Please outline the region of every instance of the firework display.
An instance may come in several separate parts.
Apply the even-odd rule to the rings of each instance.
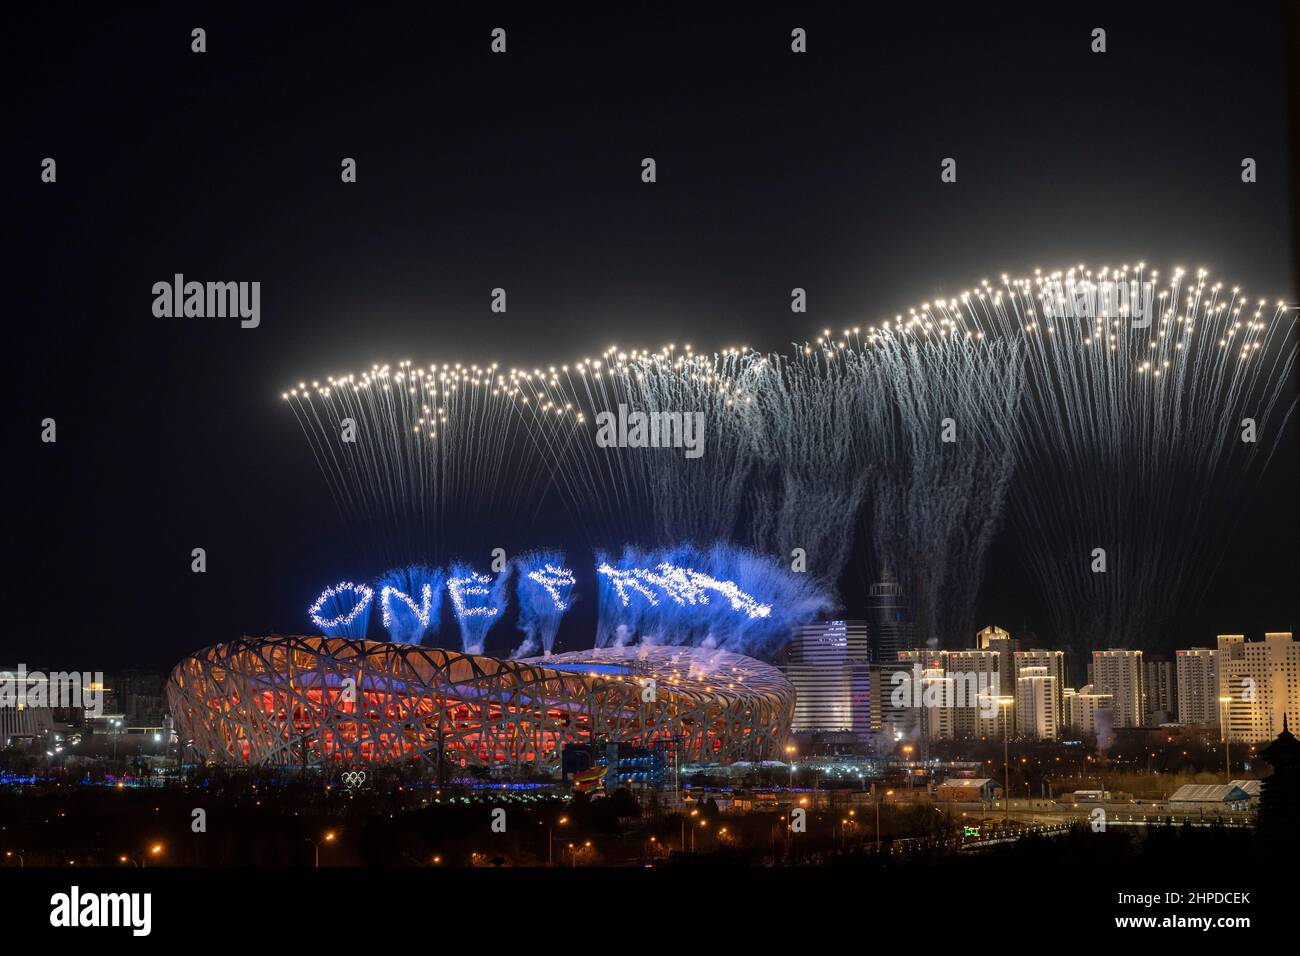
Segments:
[[[619,646],[637,642],[722,648],[755,657],[768,657],[782,646],[799,626],[834,606],[832,598],[809,576],[791,573],[770,560],[741,549],[719,544],[704,552],[688,545],[645,553],[630,547],[617,559],[598,553],[600,616],[596,638],[597,646]]]
[[[437,634],[444,576],[441,570],[418,564],[414,564],[388,571],[379,581],[382,621],[392,640],[401,643],[420,643],[429,630]]]
[[[572,605],[574,588],[576,583],[573,571],[564,566],[564,553],[548,551],[532,551],[514,560],[518,573],[516,593],[519,610],[517,626],[525,635],[524,641],[511,656],[516,658],[532,656],[540,651],[545,657],[550,655],[563,617]]]
[[[469,565],[456,564],[451,567],[447,580],[447,586],[451,599],[453,611],[461,632],[463,651],[468,654],[482,654],[487,632],[504,610],[510,571],[509,567],[495,577],[475,572]]]
[[[927,303],[875,328],[847,332],[831,346],[899,351],[899,343],[934,336],[980,348],[987,340],[1007,347],[999,381],[1012,380],[1020,409],[991,391],[960,418],[983,430],[985,445],[1017,466],[1007,497],[1026,549],[1027,563],[1043,594],[1060,641],[1078,651],[1134,645],[1181,606],[1196,602],[1209,582],[1226,537],[1245,509],[1251,490],[1282,439],[1296,403],[1293,378],[1296,358],[1294,308],[1247,298],[1241,290],[1175,269],[1165,281],[1140,263],[1134,268],[1070,270],[982,284],[953,298]],[[1002,474],[991,473],[979,481],[988,490],[1004,488]],[[967,493],[959,501],[964,510],[981,496]]]
[[[313,623],[329,636],[356,637],[364,636],[369,620],[374,592],[370,587],[346,581],[325,590],[308,610],[308,615]]]
[[[442,560],[472,533],[505,533],[529,508],[536,508],[549,479],[550,454],[564,445],[578,417],[548,397],[544,372],[499,371],[497,365],[432,364],[418,367],[407,361],[374,367],[367,371],[299,382],[281,395],[294,411],[340,511],[371,550],[386,561]]]
[[[769,649],[780,642],[765,635],[748,638],[711,619],[716,591],[696,586],[692,573],[736,583],[747,594],[754,571],[734,556],[747,552],[784,575],[767,583],[783,613],[745,626],[751,636],[795,625],[835,604],[847,562],[860,553],[880,577],[887,572],[904,584],[920,643],[953,647],[971,630],[986,553],[1006,513],[1026,541],[1025,557],[1062,641],[1080,649],[1129,645],[1182,604],[1196,600],[1218,552],[1295,408],[1293,312],[1176,270],[1162,283],[1142,265],[987,280],[962,294],[923,303],[882,322],[828,331],[784,354],[729,348],[709,355],[673,345],[654,352],[614,347],[593,358],[531,371],[499,371],[499,366],[378,366],[363,374],[302,383],[286,392],[343,510],[382,530],[408,557],[422,559],[448,550],[455,535],[480,538],[503,514],[513,518],[555,496],[600,556],[598,646],[643,640]],[[563,612],[545,585],[528,604],[523,650],[549,646]],[[452,592],[465,649],[478,648],[499,601],[467,611]],[[465,569],[454,577],[482,598],[479,589],[505,587]],[[607,548],[626,542],[627,552],[613,560]]]

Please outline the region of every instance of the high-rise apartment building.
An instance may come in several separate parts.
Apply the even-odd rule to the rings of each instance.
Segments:
[[[1056,675],[1051,673],[1046,666],[1023,666],[1018,669],[1015,698],[1016,732],[1021,736],[1042,740],[1058,740],[1061,717],[1058,701],[1063,700],[1063,690]]]
[[[1220,697],[1229,698],[1222,703],[1225,724],[1222,730],[1228,742],[1261,743],[1274,739],[1282,731],[1284,716],[1294,728],[1300,718],[1300,644],[1294,642],[1291,632],[1266,632],[1262,641],[1246,641],[1243,635],[1219,635],[1218,640],[1218,669]]]
[[[1146,714],[1146,696],[1144,686],[1143,652],[1139,650],[1093,650],[1089,668],[1090,682],[1098,693],[1112,695],[1112,714],[1115,728],[1142,727]]]
[[[1004,655],[998,650],[977,650],[948,651],[945,655],[945,674],[953,680],[957,699],[953,711],[954,735],[958,737],[992,737],[1002,735],[995,704],[986,699],[1014,695],[1014,679],[1010,676],[1011,654]],[[1002,670],[1005,657],[1007,670]]]
[[[1178,722],[1187,725],[1219,726],[1222,707],[1218,699],[1220,695],[1217,662],[1218,650],[1206,648],[1177,650],[1175,655],[1177,690]]]
[[[1112,728],[1111,717],[1113,698],[1110,694],[1098,693],[1093,685],[1087,685],[1077,690],[1067,689],[1065,696],[1067,709],[1066,724],[1072,731],[1101,738],[1107,736]]]
[[[1144,724],[1152,727],[1177,720],[1177,686],[1174,663],[1163,656],[1147,654],[1144,658],[1143,669],[1143,682],[1146,699],[1146,706]]]
[[[1047,674],[1054,678],[1054,688],[1056,696],[1053,709],[1059,724],[1064,718],[1064,691],[1066,684],[1065,654],[1062,650],[1032,649],[1018,650],[1013,653],[1013,664],[1017,690],[1008,692],[1016,694],[1017,700],[1017,710],[1019,697],[1018,684],[1019,678],[1027,668],[1044,668]]]

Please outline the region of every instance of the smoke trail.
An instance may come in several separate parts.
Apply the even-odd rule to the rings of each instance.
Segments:
[[[802,554],[808,569],[833,594],[853,545],[853,530],[874,472],[872,464],[850,454],[863,418],[859,405],[864,395],[837,356],[818,350],[800,350],[790,357],[771,355],[755,366],[756,409],[748,433],[758,459],[767,463],[765,481],[756,484],[750,509],[753,519],[751,537],[757,547],[789,559]]]
[[[974,631],[974,615],[985,555],[1001,520],[1016,459],[1014,428],[1021,391],[1020,361],[1014,346],[941,331],[937,334],[881,336],[877,345],[890,373],[890,391],[901,428],[896,474],[907,482],[903,489],[889,477],[882,482],[882,503],[875,511],[882,524],[881,543],[895,537],[880,550],[909,587],[916,605],[918,641],[930,646],[965,647]]]

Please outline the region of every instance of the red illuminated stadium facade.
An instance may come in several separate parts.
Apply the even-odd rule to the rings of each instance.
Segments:
[[[179,663],[170,675],[166,692],[183,741],[200,758],[227,764],[277,766],[345,766],[411,762],[437,764],[440,751],[453,766],[497,767],[531,765],[541,770],[557,766],[564,744],[665,742],[693,764],[777,758],[791,729],[795,689],[777,669],[745,656],[702,648],[647,646],[598,649],[523,660],[505,660],[416,645],[325,637],[274,636],[242,639],[195,652]]]

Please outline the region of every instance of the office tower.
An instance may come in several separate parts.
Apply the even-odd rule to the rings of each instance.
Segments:
[[[867,613],[867,623],[872,651],[872,662],[881,665],[895,665],[899,659],[899,652],[914,649],[914,631],[912,613],[901,585],[886,571],[882,581],[871,586],[869,590]]]
[[[1180,724],[1189,725],[1218,726],[1220,722],[1219,684],[1216,649],[1195,648],[1177,651],[1175,656],[1177,688],[1178,719]]]
[[[778,665],[796,688],[796,708],[792,727],[794,731],[847,731],[866,735],[872,730],[871,709],[870,651],[866,623],[862,621],[830,621],[806,624],[787,648],[783,659]]]
[[[1098,693],[1111,695],[1113,699],[1112,713],[1116,729],[1142,726],[1146,715],[1143,661],[1143,652],[1139,650],[1125,650],[1114,649],[1093,651],[1090,668],[1091,682]]]
[[[900,660],[900,654],[914,649],[914,632],[912,612],[903,588],[886,569],[881,581],[871,586],[868,593],[867,625],[871,648],[872,708],[878,714],[876,726],[891,741],[896,742],[917,735],[919,712],[916,708],[895,706],[893,696],[896,675],[902,673],[909,682],[912,678],[912,666],[910,662]]]

